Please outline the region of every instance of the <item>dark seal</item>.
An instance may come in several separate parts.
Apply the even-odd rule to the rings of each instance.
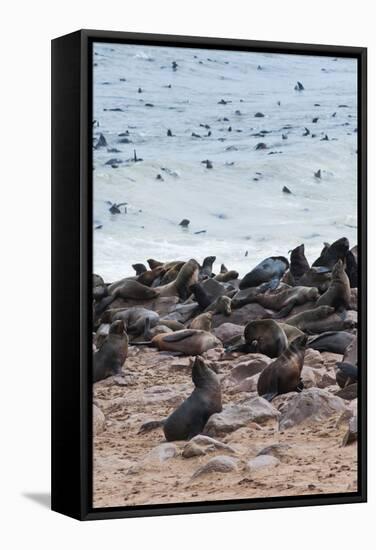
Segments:
[[[93,383],[108,377],[122,374],[122,367],[126,359],[128,351],[128,338],[125,329],[124,323],[121,319],[112,323],[109,330],[109,334],[98,351],[93,354]]]

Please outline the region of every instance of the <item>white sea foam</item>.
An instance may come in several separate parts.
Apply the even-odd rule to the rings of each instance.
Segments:
[[[217,255],[217,269],[221,262],[243,275],[262,259],[270,255],[287,255],[289,250],[304,242],[308,259],[312,261],[318,256],[324,241],[331,242],[344,235],[355,245],[357,232],[357,93],[356,60],[350,59],[122,45],[96,44],[94,50],[94,119],[100,122],[94,129],[94,137],[104,134],[109,147],[94,150],[94,226],[103,225],[94,231],[94,271],[109,281],[135,273],[130,265],[151,257],[162,260],[195,258],[200,261],[207,255]],[[108,201],[115,203],[127,202],[127,213],[110,214]],[[111,158],[123,161],[116,169],[104,164]],[[120,143],[119,133],[127,132],[132,143]],[[188,229],[180,228],[179,223],[185,217],[191,221]],[[133,156],[135,148],[142,162],[125,162]],[[297,80],[304,84],[304,92],[294,91]],[[266,143],[268,150],[254,150],[259,142]],[[213,163],[213,169],[207,169],[201,161],[208,159]],[[317,137],[303,136],[305,126]],[[261,137],[251,135],[263,130],[270,132]],[[291,189],[292,195],[281,192],[284,185]],[[320,168],[322,175],[320,180],[313,175]],[[172,60],[178,63],[177,71],[172,70]],[[167,129],[171,129],[174,137],[167,137]],[[255,112],[263,112],[264,117],[255,117]],[[209,124],[211,133],[205,128],[199,124]],[[191,137],[192,132],[199,134],[201,138]],[[330,141],[320,141],[327,134]],[[107,152],[114,147],[121,152]],[[217,104],[223,98],[228,104]],[[160,173],[164,181],[155,178]]]

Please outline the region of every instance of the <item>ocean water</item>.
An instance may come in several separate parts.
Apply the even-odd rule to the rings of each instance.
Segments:
[[[109,281],[134,274],[131,265],[152,258],[163,261],[194,258],[201,262],[205,256],[214,255],[218,258],[214,268],[218,270],[221,263],[243,275],[263,259],[271,255],[288,255],[288,251],[304,241],[308,260],[313,261],[319,254],[324,242],[331,242],[343,236],[348,237],[352,246],[356,244],[357,226],[357,65],[354,59],[107,44],[99,43],[94,46],[94,144],[102,132],[108,145],[94,150],[94,271]],[[110,214],[111,203],[125,203],[120,214]],[[178,225],[183,218],[191,220],[186,230]],[[303,82],[304,91],[293,90],[297,81]],[[257,143],[266,143],[267,149],[256,150]],[[134,149],[143,162],[133,162]],[[106,163],[111,159],[116,159],[117,169]],[[213,168],[209,170],[202,161],[211,160]],[[291,190],[291,195],[281,192],[285,185]],[[129,143],[121,143],[126,132]],[[320,168],[321,178],[313,176]],[[267,131],[262,137],[252,134]],[[307,127],[311,135],[303,136]],[[166,136],[169,128],[173,137]]]

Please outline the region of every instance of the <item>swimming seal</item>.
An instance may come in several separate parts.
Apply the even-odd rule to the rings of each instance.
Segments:
[[[167,441],[183,440],[187,440],[201,433],[206,423],[212,414],[222,412],[222,402],[221,389],[218,377],[205,363],[201,357],[196,357],[192,369],[192,378],[195,388],[192,393],[165,421],[163,427],[165,437]]]
[[[280,257],[270,257],[264,260],[260,263],[241,280],[239,286],[240,290],[251,287],[256,287],[264,283],[270,283],[270,288],[276,288],[281,278],[289,266],[288,260],[284,257],[278,256]]]
[[[221,341],[212,334],[202,330],[186,329],[165,335],[161,334],[154,337],[151,342],[153,346],[157,347],[161,351],[166,351],[179,352],[184,354],[193,356],[202,354],[210,349],[218,347],[223,347]]]
[[[269,401],[278,395],[294,391],[302,391],[303,387],[303,383],[301,379],[301,372],[303,367],[307,338],[306,334],[293,340],[285,351],[274,361],[270,364],[262,371],[258,380],[257,387],[258,394]]]
[[[128,351],[128,338],[126,333],[124,324],[122,320],[118,320],[111,324],[108,335],[100,348],[93,356],[93,383],[111,376],[122,374],[122,367],[126,359]]]
[[[333,307],[337,310],[350,309],[351,293],[349,280],[344,268],[343,260],[338,260],[334,266],[332,272],[332,278],[329,287],[324,294],[320,297],[316,303],[317,307],[322,306],[329,306]]]
[[[349,249],[349,243],[348,238],[344,237],[339,239],[333,243],[327,248],[325,247],[320,256],[312,265],[312,267],[319,266],[326,267],[332,269],[336,263],[340,260],[344,260]]]
[[[240,351],[246,353],[261,353],[269,357],[274,358],[279,357],[286,349],[288,345],[288,341],[285,332],[276,321],[269,319],[262,319],[249,322],[245,327],[244,332],[244,337],[245,343],[238,344],[227,348],[226,352]]]

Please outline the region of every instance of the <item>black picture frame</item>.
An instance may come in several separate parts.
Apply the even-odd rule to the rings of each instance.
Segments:
[[[81,30],[52,40],[52,509],[77,519],[84,520],[179,514],[365,502],[367,498],[367,310],[367,220],[367,48],[273,42],[87,30]],[[190,503],[152,505],[112,508],[92,508],[92,474],[91,339],[92,192],[92,127],[91,120],[92,98],[92,43],[100,42],[248,51],[356,58],[358,63],[358,200],[359,294],[359,329],[360,395],[358,402],[359,436],[358,451],[358,492],[351,493]]]

